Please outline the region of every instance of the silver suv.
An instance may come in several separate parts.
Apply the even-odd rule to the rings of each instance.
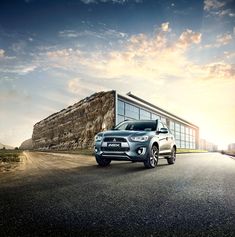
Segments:
[[[176,159],[176,146],[174,136],[170,132],[168,128],[159,120],[129,120],[123,122],[119,124],[111,130],[101,132],[96,135],[95,140],[94,151],[97,163],[101,166],[104,167],[110,164],[112,160],[123,160],[135,162],[143,162],[146,168],[155,168],[157,164],[160,156],[168,160],[168,164],[174,164]]]

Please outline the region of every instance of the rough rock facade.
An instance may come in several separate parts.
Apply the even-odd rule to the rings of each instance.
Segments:
[[[108,92],[101,92],[94,94],[67,108],[57,113],[51,115],[45,119],[35,124],[32,137],[33,145],[33,149],[45,150],[49,150],[53,149],[58,150],[72,150],[84,148],[92,148],[95,134],[102,130],[111,128],[115,123],[115,91],[110,91]]]
[[[19,148],[19,149],[24,150],[32,150],[33,148],[32,139],[30,139],[32,138],[28,139],[23,142],[22,143]]]

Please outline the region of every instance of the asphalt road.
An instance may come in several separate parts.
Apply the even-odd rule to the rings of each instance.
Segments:
[[[26,153],[27,158],[17,171],[0,174],[0,236],[145,236],[235,236],[235,160],[227,156],[216,153],[200,154],[190,154],[178,155],[176,165],[167,165],[165,160],[161,160],[157,168],[149,170],[145,169],[142,163],[114,162],[109,167],[103,168],[98,167],[92,157],[62,154],[36,153]]]

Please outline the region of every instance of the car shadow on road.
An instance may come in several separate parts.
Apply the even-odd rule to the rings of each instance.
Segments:
[[[73,186],[78,188],[85,185],[98,186],[102,183],[103,185],[112,182],[114,185],[117,181],[121,183],[125,183],[129,180],[136,180],[140,178],[149,177],[153,174],[157,176],[161,174],[161,169],[167,169],[168,164],[160,163],[156,168],[152,169],[146,169],[142,163],[122,162],[114,162],[107,167],[99,167],[96,163],[92,164],[82,165],[78,163],[78,167],[67,168],[63,168],[55,167],[44,169],[37,169],[29,171],[21,171],[17,172],[18,179],[15,183],[9,175],[9,181],[12,181],[10,186],[7,185],[7,180],[3,186],[0,185],[0,193],[2,188],[6,191],[6,187],[9,193],[14,193],[17,189],[20,193],[24,190],[30,189],[32,193],[51,191],[61,190],[62,189]]]
[[[109,166],[105,167],[101,167],[97,165],[98,164],[92,165],[79,167],[73,168],[78,172],[84,173],[88,174],[88,173],[102,176],[105,172],[105,174],[109,174],[113,176],[114,174],[117,176],[126,174],[129,175],[133,174],[137,172],[147,173],[160,171],[162,169],[167,168],[168,164],[162,163],[158,164],[154,169],[146,169],[142,163],[140,162],[132,163],[134,162],[121,162],[115,163],[117,162],[112,162]]]

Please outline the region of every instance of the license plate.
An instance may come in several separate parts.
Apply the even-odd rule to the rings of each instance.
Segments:
[[[119,147],[117,148],[121,147],[121,143],[107,143],[107,146],[110,147],[115,147],[113,148]]]

